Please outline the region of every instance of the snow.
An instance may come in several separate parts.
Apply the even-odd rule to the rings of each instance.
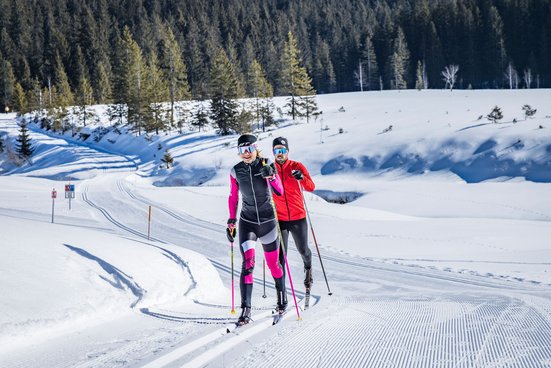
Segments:
[[[236,136],[219,137],[214,131],[170,133],[148,138],[110,132],[99,141],[41,131],[37,125],[28,126],[36,149],[31,165],[14,166],[9,153],[0,153],[0,270],[0,367],[104,367],[299,366],[303,367],[428,366],[546,366],[551,364],[551,293],[551,226],[551,121],[550,90],[474,91],[431,91],[348,93],[318,96],[322,117],[309,123],[281,121],[280,126],[258,134],[263,155],[271,157],[271,139],[282,135],[290,140],[290,158],[303,162],[313,176],[317,191],[305,195],[327,276],[327,285],[310,235],[315,281],[311,305],[298,323],[293,304],[283,322],[271,328],[270,310],[276,298],[269,278],[264,299],[260,253],[255,272],[253,324],[240,331],[225,333],[236,316],[231,314],[231,281],[230,250],[225,237],[229,170],[239,159],[235,152]],[[298,300],[303,297],[302,266],[299,255],[291,244],[288,258]],[[0,134],[12,152],[17,131],[14,114],[0,116]],[[504,119],[495,125],[483,118],[496,105],[503,109]],[[167,147],[177,162],[172,169],[162,168],[160,160]],[[69,207],[62,190],[68,182],[76,186],[76,197]],[[240,255],[234,248],[236,310],[239,306],[238,274]],[[525,120],[521,107],[526,103],[538,109],[535,118]],[[51,189],[58,190],[53,224]],[[149,205],[152,217],[148,236]],[[275,100],[282,107],[284,97]]]

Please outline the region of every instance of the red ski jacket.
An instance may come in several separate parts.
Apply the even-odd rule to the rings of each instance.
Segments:
[[[282,165],[276,162],[274,163],[279,174],[284,189],[282,196],[273,195],[273,197],[277,211],[278,220],[283,221],[290,221],[302,219],[306,217],[306,213],[303,202],[301,190],[299,185],[299,181],[294,178],[292,174],[292,170],[300,170],[304,176],[303,180],[300,181],[304,190],[311,192],[315,189],[315,185],[307,170],[303,164],[296,161],[288,160]]]

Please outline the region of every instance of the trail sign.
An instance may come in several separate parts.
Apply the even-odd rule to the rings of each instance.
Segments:
[[[54,219],[55,205],[55,200],[57,196],[57,192],[54,187],[51,192],[52,204],[52,215],[51,222],[54,223]]]
[[[71,209],[71,199],[74,199],[75,197],[75,185],[73,184],[66,184],[65,187],[65,198],[69,199],[69,209]]]
[[[73,184],[66,184],[65,187],[65,198],[69,198],[70,199],[75,198],[75,185]]]

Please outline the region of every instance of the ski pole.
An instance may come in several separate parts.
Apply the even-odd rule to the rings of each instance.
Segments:
[[[265,259],[263,259],[263,293],[262,297],[265,298],[267,297],[266,292],[266,272],[265,263]]]
[[[301,183],[299,180],[299,185],[301,190],[301,194],[305,208],[307,215],[314,242],[318,255],[323,273],[327,287],[328,291],[328,295],[332,295],[328,282],[322,259],[318,245],[314,230],[310,216],[307,206],[303,191],[304,191]]]
[[[231,269],[232,289],[231,314],[235,314],[236,313],[235,309],[234,298],[234,252],[233,248],[234,246],[234,242],[232,242],[230,243],[231,253]]]
[[[279,224],[277,214],[277,210],[273,198],[272,187],[267,178],[266,181],[268,188],[270,197],[270,201],[273,209],[277,227],[283,252],[285,262],[285,266],[287,270],[287,274],[289,278],[292,294],[294,301],[298,320],[302,319],[300,315],[294,287],[292,280],[291,273],[286,254],[282,234]],[[263,160],[263,166],[266,166],[266,162]]]

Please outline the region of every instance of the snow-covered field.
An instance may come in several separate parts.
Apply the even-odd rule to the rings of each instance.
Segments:
[[[36,150],[31,164],[16,168],[5,153],[0,155],[0,350],[0,366],[5,367],[246,367],[381,367],[542,367],[551,365],[551,192],[551,90],[517,90],[513,91],[403,91],[325,95],[317,97],[323,117],[308,124],[283,122],[280,128],[259,133],[261,149],[270,158],[272,138],[282,135],[290,140],[290,158],[306,163],[317,185],[315,194],[305,194],[328,280],[326,285],[315,247],[313,305],[297,319],[294,304],[282,323],[271,328],[270,310],[276,301],[272,281],[266,280],[267,298],[263,298],[262,266],[257,266],[253,301],[255,322],[241,331],[225,333],[236,316],[231,314],[230,250],[225,237],[229,168],[239,160],[235,152],[236,136],[219,137],[213,131],[163,135],[149,140],[109,132],[99,143],[42,133],[35,125],[30,127]],[[301,261],[291,244],[289,258],[299,306],[303,294]],[[0,116],[0,133],[12,143],[18,132],[12,115]],[[174,169],[160,169],[160,146],[169,149],[176,161]],[[504,110],[504,119],[496,125],[483,118],[496,104]],[[77,186],[70,210],[62,188],[69,181]],[[525,120],[521,107],[526,103],[538,109],[534,118]],[[51,188],[58,190],[53,224]],[[152,221],[148,240],[148,208],[152,205]],[[325,200],[353,200],[343,205]]]

